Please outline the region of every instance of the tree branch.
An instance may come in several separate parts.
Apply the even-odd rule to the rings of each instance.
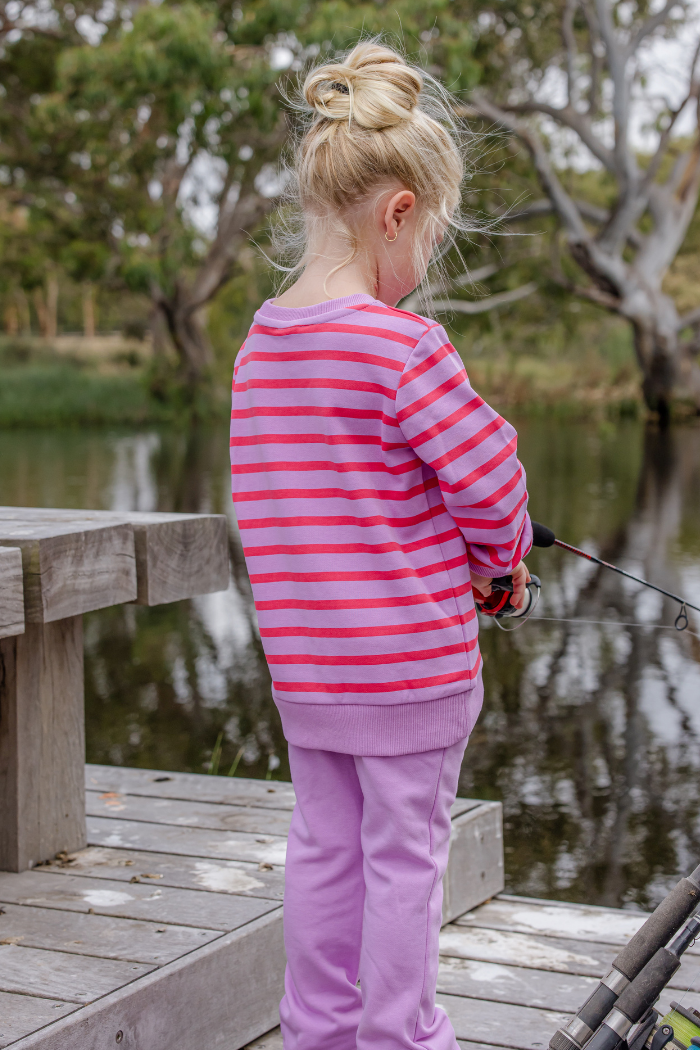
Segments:
[[[535,292],[538,288],[537,282],[530,282],[515,289],[489,296],[481,300],[474,301],[455,299],[438,300],[432,303],[432,308],[435,313],[441,313],[454,312],[472,315],[487,312],[498,307],[521,300]]]
[[[547,197],[527,205],[519,211],[514,213],[504,213],[503,218],[509,222],[525,221],[531,218],[554,213],[554,208],[552,202]],[[605,209],[576,197],[573,202],[584,219],[599,226],[603,226],[610,221],[610,212]],[[629,232],[627,240],[631,247],[638,249],[644,245],[646,239],[638,230],[633,229]]]
[[[523,103],[511,104],[502,104],[503,111],[519,114],[539,113],[550,117],[559,124],[569,128],[576,133],[582,142],[607,170],[614,174],[616,173],[614,154],[601,143],[595,135],[591,125],[584,115],[579,113],[569,105],[561,108],[531,99]]]
[[[537,133],[522,123],[516,120],[504,109],[496,105],[479,94],[474,93],[472,97],[472,106],[478,115],[517,135],[530,151],[538,176],[554,207],[569,233],[576,240],[585,241],[589,239],[581,216],[573,201],[565,191],[547,155],[543,144]]]
[[[645,38],[655,31],[659,26],[663,24],[674,7],[686,5],[680,5],[679,0],[668,0],[663,8],[653,15],[648,18],[630,40],[627,46],[627,51],[628,57],[633,56]]]
[[[595,304],[615,313],[620,313],[620,308],[621,302],[619,298],[592,286],[580,286],[570,281],[563,277],[555,274],[550,277],[561,287],[572,294]]]
[[[679,318],[678,327],[678,331],[679,331],[687,327],[691,327],[700,324],[700,307],[697,307]]]
[[[447,282],[441,281],[430,283],[425,289],[425,294],[429,297],[447,292],[452,288],[465,287],[474,285],[490,277],[505,268],[507,264],[500,266],[493,264],[486,264],[474,270],[469,270],[453,279]],[[420,303],[419,293],[415,292],[402,301],[402,309],[412,311],[418,307]]]
[[[575,104],[576,67],[576,58],[577,50],[573,24],[575,12],[578,6],[578,0],[566,0],[562,23],[562,35],[566,51],[567,87],[567,95],[569,108]]]

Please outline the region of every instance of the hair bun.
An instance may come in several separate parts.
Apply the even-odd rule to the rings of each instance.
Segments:
[[[420,73],[409,66],[395,51],[375,43],[368,42],[357,45],[343,62],[321,66],[310,73],[304,84],[303,93],[307,103],[323,118],[340,121],[346,120],[368,130],[379,130],[396,125],[411,118],[412,112],[418,103],[423,83]]]

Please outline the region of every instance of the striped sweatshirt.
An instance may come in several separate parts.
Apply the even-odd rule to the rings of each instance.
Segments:
[[[478,626],[469,569],[489,578],[509,573],[532,544],[524,472],[517,458],[515,430],[472,390],[462,363],[443,328],[431,320],[387,306],[366,295],[355,295],[303,308],[277,307],[269,300],[258,311],[234,370],[230,437],[232,493],[275,699],[288,741],[299,745],[354,754],[401,754],[448,746],[470,733],[481,703]]]

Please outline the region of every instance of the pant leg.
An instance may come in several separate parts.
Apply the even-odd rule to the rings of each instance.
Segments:
[[[453,1028],[443,1010],[435,1005],[442,903],[442,879],[447,865],[451,825],[450,808],[455,798],[461,763],[467,740],[446,748],[424,753],[392,757],[355,757],[364,803],[361,833],[364,858],[365,899],[360,970],[363,1010],[357,1034],[357,1050],[458,1050]]]
[[[364,886],[360,832],[363,803],[353,756],[303,748],[289,744],[290,767],[297,798],[290,829],[285,876],[284,931],[287,960],[284,997],[279,1008],[285,1050],[355,1050],[357,1026],[361,1015],[361,996],[357,987],[365,890]]]

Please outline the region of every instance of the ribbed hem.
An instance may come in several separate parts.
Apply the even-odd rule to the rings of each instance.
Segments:
[[[386,705],[360,704],[311,704],[274,698],[281,717],[285,738],[296,746],[318,750],[325,750],[361,756],[392,756],[417,753],[447,747],[469,736],[479,715],[483,700],[483,685],[480,673],[469,691],[442,698],[410,703]]]

